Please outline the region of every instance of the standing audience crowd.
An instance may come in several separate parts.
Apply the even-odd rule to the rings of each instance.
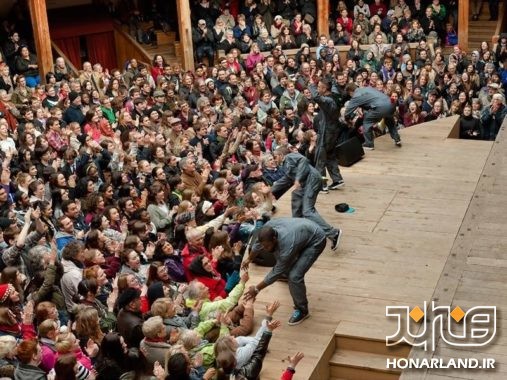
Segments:
[[[273,332],[281,323],[272,317],[279,305],[277,300],[266,306],[266,315],[254,336],[254,299],[242,296],[249,276],[240,266],[252,236],[277,213],[276,200],[288,189],[276,183],[286,177],[284,155],[292,151],[300,164],[316,166],[324,178],[331,148],[320,125],[332,123],[334,141],[361,136],[361,109],[356,111],[355,125],[343,116],[350,86],[369,87],[388,95],[395,106],[396,129],[459,114],[461,138],[494,140],[507,112],[504,93],[507,88],[507,36],[502,35],[495,48],[485,41],[468,55],[452,39],[454,9],[434,0],[429,4],[397,2],[388,5],[381,1],[349,3],[341,1],[331,11],[333,24],[329,35],[315,35],[316,1],[302,0],[242,0],[236,10],[223,2],[201,0],[193,6],[193,38],[198,62],[195,71],[185,71],[178,65],[166,63],[163,56],[156,56],[149,67],[132,58],[123,69],[104,69],[100,63],[85,62],[77,75],[58,57],[52,70],[39,77],[36,55],[28,48],[15,25],[3,23],[7,36],[0,52],[0,376],[17,379],[133,379],[154,376],[158,379],[257,379]],[[281,379],[291,379],[302,353],[291,356]],[[344,183],[338,171],[329,189],[324,182],[322,192],[336,189]],[[257,257],[257,264],[274,266],[273,256]],[[335,46],[350,46],[343,63]],[[320,106],[343,111],[334,119]],[[415,60],[411,58],[408,43],[417,43]],[[382,121],[375,126],[376,134],[384,134]],[[297,49],[295,56],[285,56],[286,49]],[[444,46],[454,46],[448,56]],[[215,59],[220,49],[226,55]]]

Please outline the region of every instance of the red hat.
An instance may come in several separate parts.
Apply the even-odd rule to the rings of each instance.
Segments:
[[[7,300],[11,293],[13,293],[15,290],[12,284],[1,284],[0,287],[0,303],[3,303]]]

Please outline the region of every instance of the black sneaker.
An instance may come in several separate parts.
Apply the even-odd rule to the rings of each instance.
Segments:
[[[303,312],[297,309],[293,312],[293,313],[291,317],[288,322],[288,325],[292,325],[291,326],[299,324],[309,317],[310,316],[308,312]]]
[[[401,140],[395,140],[395,145],[399,147],[403,146],[402,145]]]
[[[320,192],[324,194],[328,194],[329,192],[329,188],[330,187],[326,186],[322,188],[321,188]]]
[[[341,181],[335,182],[332,183],[329,187],[330,190],[335,190],[340,188],[344,186],[344,182],[342,179]]]
[[[374,150],[374,146],[372,145],[363,144],[362,146],[364,150]]]
[[[337,229],[338,233],[331,239],[332,241],[331,250],[335,251],[337,248],[339,244],[341,238],[342,232],[342,230],[341,229]]]

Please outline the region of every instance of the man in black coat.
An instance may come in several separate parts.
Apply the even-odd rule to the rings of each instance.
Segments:
[[[323,188],[324,192],[337,189],[343,186],[344,182],[338,167],[338,159],[336,153],[336,146],[340,131],[339,117],[340,113],[341,98],[339,94],[334,94],[331,92],[332,84],[328,79],[321,79],[317,86],[317,91],[314,86],[310,86],[315,101],[319,107],[319,112],[314,123],[318,129],[318,139],[316,155],[316,168],[324,178],[327,170],[331,178],[332,184]]]

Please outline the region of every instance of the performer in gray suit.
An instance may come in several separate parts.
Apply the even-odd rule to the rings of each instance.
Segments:
[[[331,249],[336,251],[342,231],[329,225],[320,215],[316,209],[315,205],[319,192],[322,188],[322,178],[320,174],[309,162],[307,158],[298,153],[289,153],[288,148],[280,147],[274,151],[273,156],[277,164],[282,164],[285,174],[282,178],[275,182],[272,187],[272,192],[280,197],[290,186],[294,186],[292,193],[291,204],[293,217],[301,217],[309,219],[316,223],[324,231],[326,235],[332,242]]]
[[[308,219],[298,218],[277,218],[270,221],[260,229],[256,240],[253,245],[248,258],[243,262],[243,269],[247,269],[250,262],[260,253],[272,253],[276,259],[276,263],[270,272],[266,275],[264,279],[255,286],[251,286],[245,294],[246,299],[255,297],[262,290],[287,273],[289,290],[294,302],[295,311],[289,320],[289,325],[295,325],[300,323],[305,319],[309,317],[308,302],[304,277],[306,273],[324,250],[326,243],[326,235],[319,225]]]
[[[363,123],[364,136],[365,140],[363,146],[365,149],[374,150],[374,140],[372,128],[374,124],[380,122],[383,118],[392,138],[397,146],[401,147],[401,140],[397,130],[393,116],[395,109],[388,96],[372,87],[366,87],[358,88],[354,83],[350,83],[346,86],[346,90],[349,94],[352,97],[346,106],[345,115],[345,119],[349,121],[353,120],[356,109],[360,107],[363,111],[364,116]]]

